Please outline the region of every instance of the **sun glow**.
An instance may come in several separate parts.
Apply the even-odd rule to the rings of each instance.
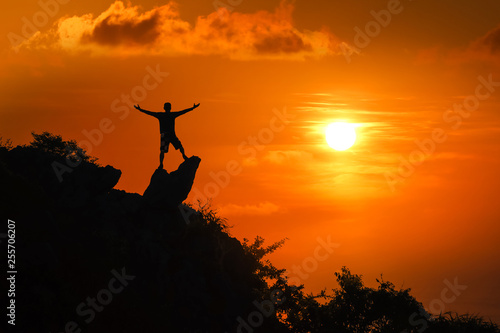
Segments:
[[[352,147],[356,141],[356,137],[355,124],[352,124],[344,122],[335,122],[330,124],[326,128],[325,133],[325,137],[327,142],[330,147],[338,151],[343,151],[348,149]]]

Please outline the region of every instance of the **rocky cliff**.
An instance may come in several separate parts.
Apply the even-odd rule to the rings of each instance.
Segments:
[[[19,275],[16,295],[19,332],[103,332],[214,332],[235,331],[238,324],[237,318],[252,311],[255,290],[262,287],[262,281],[254,278],[255,260],[245,252],[240,242],[227,234],[217,220],[207,220],[204,215],[183,204],[193,184],[201,158],[193,157],[181,164],[178,170],[168,173],[164,170],[156,170],[143,196],[114,189],[121,175],[121,171],[110,166],[101,166],[86,162],[70,167],[66,158],[28,147],[18,147],[11,150],[0,149],[0,179],[2,186],[1,209],[3,217],[16,221],[16,256]]]

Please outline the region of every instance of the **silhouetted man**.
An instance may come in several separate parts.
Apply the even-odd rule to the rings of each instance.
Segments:
[[[193,107],[181,111],[175,112],[171,112],[171,103],[165,103],[164,108],[165,112],[153,112],[141,109],[139,105],[134,106],[137,110],[154,117],[159,120],[161,137],[160,154],[160,164],[159,169],[163,169],[163,164],[164,156],[165,152],[168,152],[169,144],[172,144],[176,150],[180,150],[184,159],[185,160],[189,158],[185,155],[184,149],[180,141],[177,137],[175,133],[175,118],[193,110],[201,104],[194,104]]]

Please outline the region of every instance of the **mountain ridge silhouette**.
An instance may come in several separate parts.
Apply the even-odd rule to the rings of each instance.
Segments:
[[[246,269],[243,264],[250,261],[239,241],[223,232],[223,225],[205,223],[201,215],[188,206],[181,207],[191,211],[188,222],[178,209],[191,189],[196,171],[201,160],[197,157],[192,157],[182,163],[178,170],[168,173],[164,170],[155,170],[144,196],[115,189],[122,172],[110,166],[101,166],[85,161],[62,175],[63,181],[59,181],[53,167],[54,162],[66,165],[66,157],[26,146],[19,146],[12,149],[0,151],[0,179],[5,187],[1,210],[17,223],[18,241],[18,266],[28,280],[19,282],[18,313],[30,313],[30,320],[18,325],[39,331],[63,331],[66,322],[76,322],[79,328],[90,332],[102,329],[125,332],[154,331],[177,328],[182,332],[186,323],[190,330],[205,330],[218,331],[234,326],[236,317],[244,313],[256,296],[252,289],[261,286],[247,278],[252,276],[250,265]],[[106,315],[97,313],[90,323],[76,313],[76,306],[105,286],[112,270],[118,271],[123,267],[137,278],[105,309]],[[120,326],[119,313],[129,313],[127,325]],[[142,309],[129,314],[132,305],[142,303],[147,302]],[[49,315],[42,309],[57,309]],[[38,322],[32,328],[28,322]],[[68,306],[59,309],[60,303]],[[120,307],[121,301],[128,305]],[[61,317],[54,318],[54,312]],[[22,306],[31,303],[32,307]]]

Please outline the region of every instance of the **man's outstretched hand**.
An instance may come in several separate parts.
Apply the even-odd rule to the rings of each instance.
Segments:
[[[198,107],[199,107],[200,103],[197,103],[199,104],[194,103],[193,108],[194,109]]]
[[[140,111],[142,111],[142,110],[139,105],[134,105],[134,109],[135,108]]]

